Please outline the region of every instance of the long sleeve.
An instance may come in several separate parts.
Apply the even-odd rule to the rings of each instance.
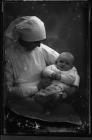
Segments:
[[[17,95],[18,96],[23,97],[23,95],[20,88],[19,89],[18,85],[15,85],[14,82],[14,75],[12,67],[12,63],[11,62],[7,57],[6,55],[5,60],[6,63],[5,68],[5,78],[6,88],[7,90],[6,91],[8,95],[6,96],[11,97],[13,96],[14,99]]]
[[[80,76],[79,76],[76,68],[74,66],[69,72],[65,73],[61,73],[61,81],[67,84],[78,87],[80,82]]]
[[[9,90],[10,92],[13,85],[13,71],[11,63],[7,55],[7,51],[5,51],[5,81],[8,92]]]
[[[7,63],[6,61],[5,74],[6,86],[7,90],[8,98],[13,99],[24,97],[32,96],[30,94],[32,93],[30,93],[32,89],[31,90],[27,88],[28,89],[25,89],[19,85],[19,84],[15,82],[14,77],[13,69],[12,68],[12,64],[8,61]]]
[[[75,81],[75,77],[73,75],[65,74],[61,74],[61,81],[65,83],[65,84],[72,85],[73,85],[74,81]]]

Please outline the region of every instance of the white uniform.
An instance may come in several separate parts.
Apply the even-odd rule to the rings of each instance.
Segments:
[[[23,48],[18,42],[19,37],[21,36],[23,40],[32,42],[39,41],[46,39],[46,33],[44,24],[38,17],[34,16],[23,16],[25,17],[21,17],[17,18],[13,21],[11,23],[8,27],[5,33],[5,45],[6,67],[6,71],[5,69],[6,75],[6,82],[8,90],[8,91],[16,93],[22,93],[24,97],[25,95],[26,97],[27,93],[31,93],[30,94],[38,91],[37,86],[40,80],[40,74],[41,72],[46,66],[47,65],[53,64],[59,54],[57,52],[50,48],[45,45],[41,44],[39,48],[38,45],[35,49],[30,52],[27,52],[23,50]]]
[[[45,65],[49,65],[54,63],[56,59],[59,55],[57,52],[50,48],[45,45],[41,44],[41,46],[40,47],[36,47],[33,51],[29,53],[30,52],[25,52],[23,51],[21,46],[17,43],[7,49],[6,52],[6,61],[8,60],[7,66],[6,69],[6,74],[7,84],[9,91],[12,87],[13,85],[13,83],[20,85],[21,89],[25,94],[25,92],[29,92],[31,93],[35,91],[36,93],[37,91],[37,84],[39,83],[40,79],[40,74],[42,70],[47,66]]]
[[[39,47],[37,46],[33,51],[29,52],[24,52],[22,47],[18,42],[19,34],[16,33],[18,32],[14,32],[15,30],[15,28],[20,30],[20,34],[23,28],[24,28],[23,34],[22,35],[22,39],[24,39],[26,41],[40,41],[46,39],[46,35],[44,27],[44,24],[36,17],[24,16],[26,17],[20,17],[14,20],[8,27],[5,33],[5,51],[6,65],[5,69],[6,83],[8,90],[7,94],[10,96],[13,95],[12,98],[8,98],[8,102],[9,108],[13,109],[18,112],[23,112],[21,113],[25,114],[24,112],[28,110],[28,108],[32,107],[39,108],[38,105],[35,107],[35,105],[31,104],[31,98],[22,98],[24,99],[18,101],[18,98],[16,99],[14,95],[19,95],[19,96],[16,97],[21,97],[20,96],[20,93],[22,93],[22,96],[26,96],[28,92],[31,94],[33,91],[37,92],[37,85],[40,80],[40,74],[43,69],[48,65],[54,64],[55,61],[59,55],[57,52],[45,45],[41,44],[41,46]],[[23,26],[18,26],[21,24],[19,23],[24,23],[25,27]],[[14,88],[14,92],[10,92],[13,90]],[[17,92],[20,91],[22,91],[21,92]],[[27,113],[28,115],[30,114],[28,113]],[[28,97],[29,97],[29,95],[27,96]],[[29,25],[30,23],[30,27]],[[30,30],[30,34],[29,32]]]

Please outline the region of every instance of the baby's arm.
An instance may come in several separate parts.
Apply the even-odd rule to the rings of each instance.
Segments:
[[[61,72],[61,80],[60,78],[61,82],[62,82],[68,85],[73,85],[73,84],[75,80],[75,76],[74,76],[71,74],[62,74]]]
[[[69,85],[73,86],[77,88],[79,87],[80,79],[80,77],[78,73],[76,68],[74,67],[72,72],[70,73],[65,74],[61,73],[61,81]]]
[[[78,73],[76,68],[74,66],[74,70],[73,73],[72,73],[68,75],[66,75],[66,78],[69,78],[67,79],[66,80],[66,82],[65,79],[64,77],[61,73],[62,77],[62,81],[65,81],[66,83],[67,81],[67,86],[68,84],[67,88],[64,89],[67,94],[68,92],[68,95],[70,95],[76,92],[74,91],[77,91],[79,86],[80,81],[80,77]],[[68,83],[69,82],[69,85]]]

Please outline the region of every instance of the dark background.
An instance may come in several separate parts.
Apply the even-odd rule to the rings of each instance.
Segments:
[[[89,17],[90,7],[87,1],[43,1],[19,2],[11,2],[7,1],[9,2],[4,2],[4,11],[3,16],[4,26],[4,30],[7,28],[11,21],[18,17],[23,16],[37,16],[45,23],[47,34],[47,39],[44,43],[53,48],[60,53],[64,51],[69,51],[73,53],[75,57],[75,66],[77,67],[80,77],[80,89],[79,87],[80,96],[81,96],[87,100],[84,100],[83,104],[87,105],[87,110],[85,111],[86,115],[88,113],[89,99],[89,82],[90,78],[89,67],[89,57],[90,59],[89,52],[90,48],[89,47]]]

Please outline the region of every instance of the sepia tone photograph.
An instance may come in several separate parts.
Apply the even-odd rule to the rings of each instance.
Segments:
[[[3,21],[3,39],[4,61],[4,82],[3,105],[3,120],[2,135],[27,136],[53,136],[67,136],[65,137],[74,136],[89,136],[91,133],[91,129],[90,88],[90,5],[88,1],[73,1],[65,0],[61,1],[33,0],[20,0],[22,1],[14,0],[6,0],[2,3]]]

